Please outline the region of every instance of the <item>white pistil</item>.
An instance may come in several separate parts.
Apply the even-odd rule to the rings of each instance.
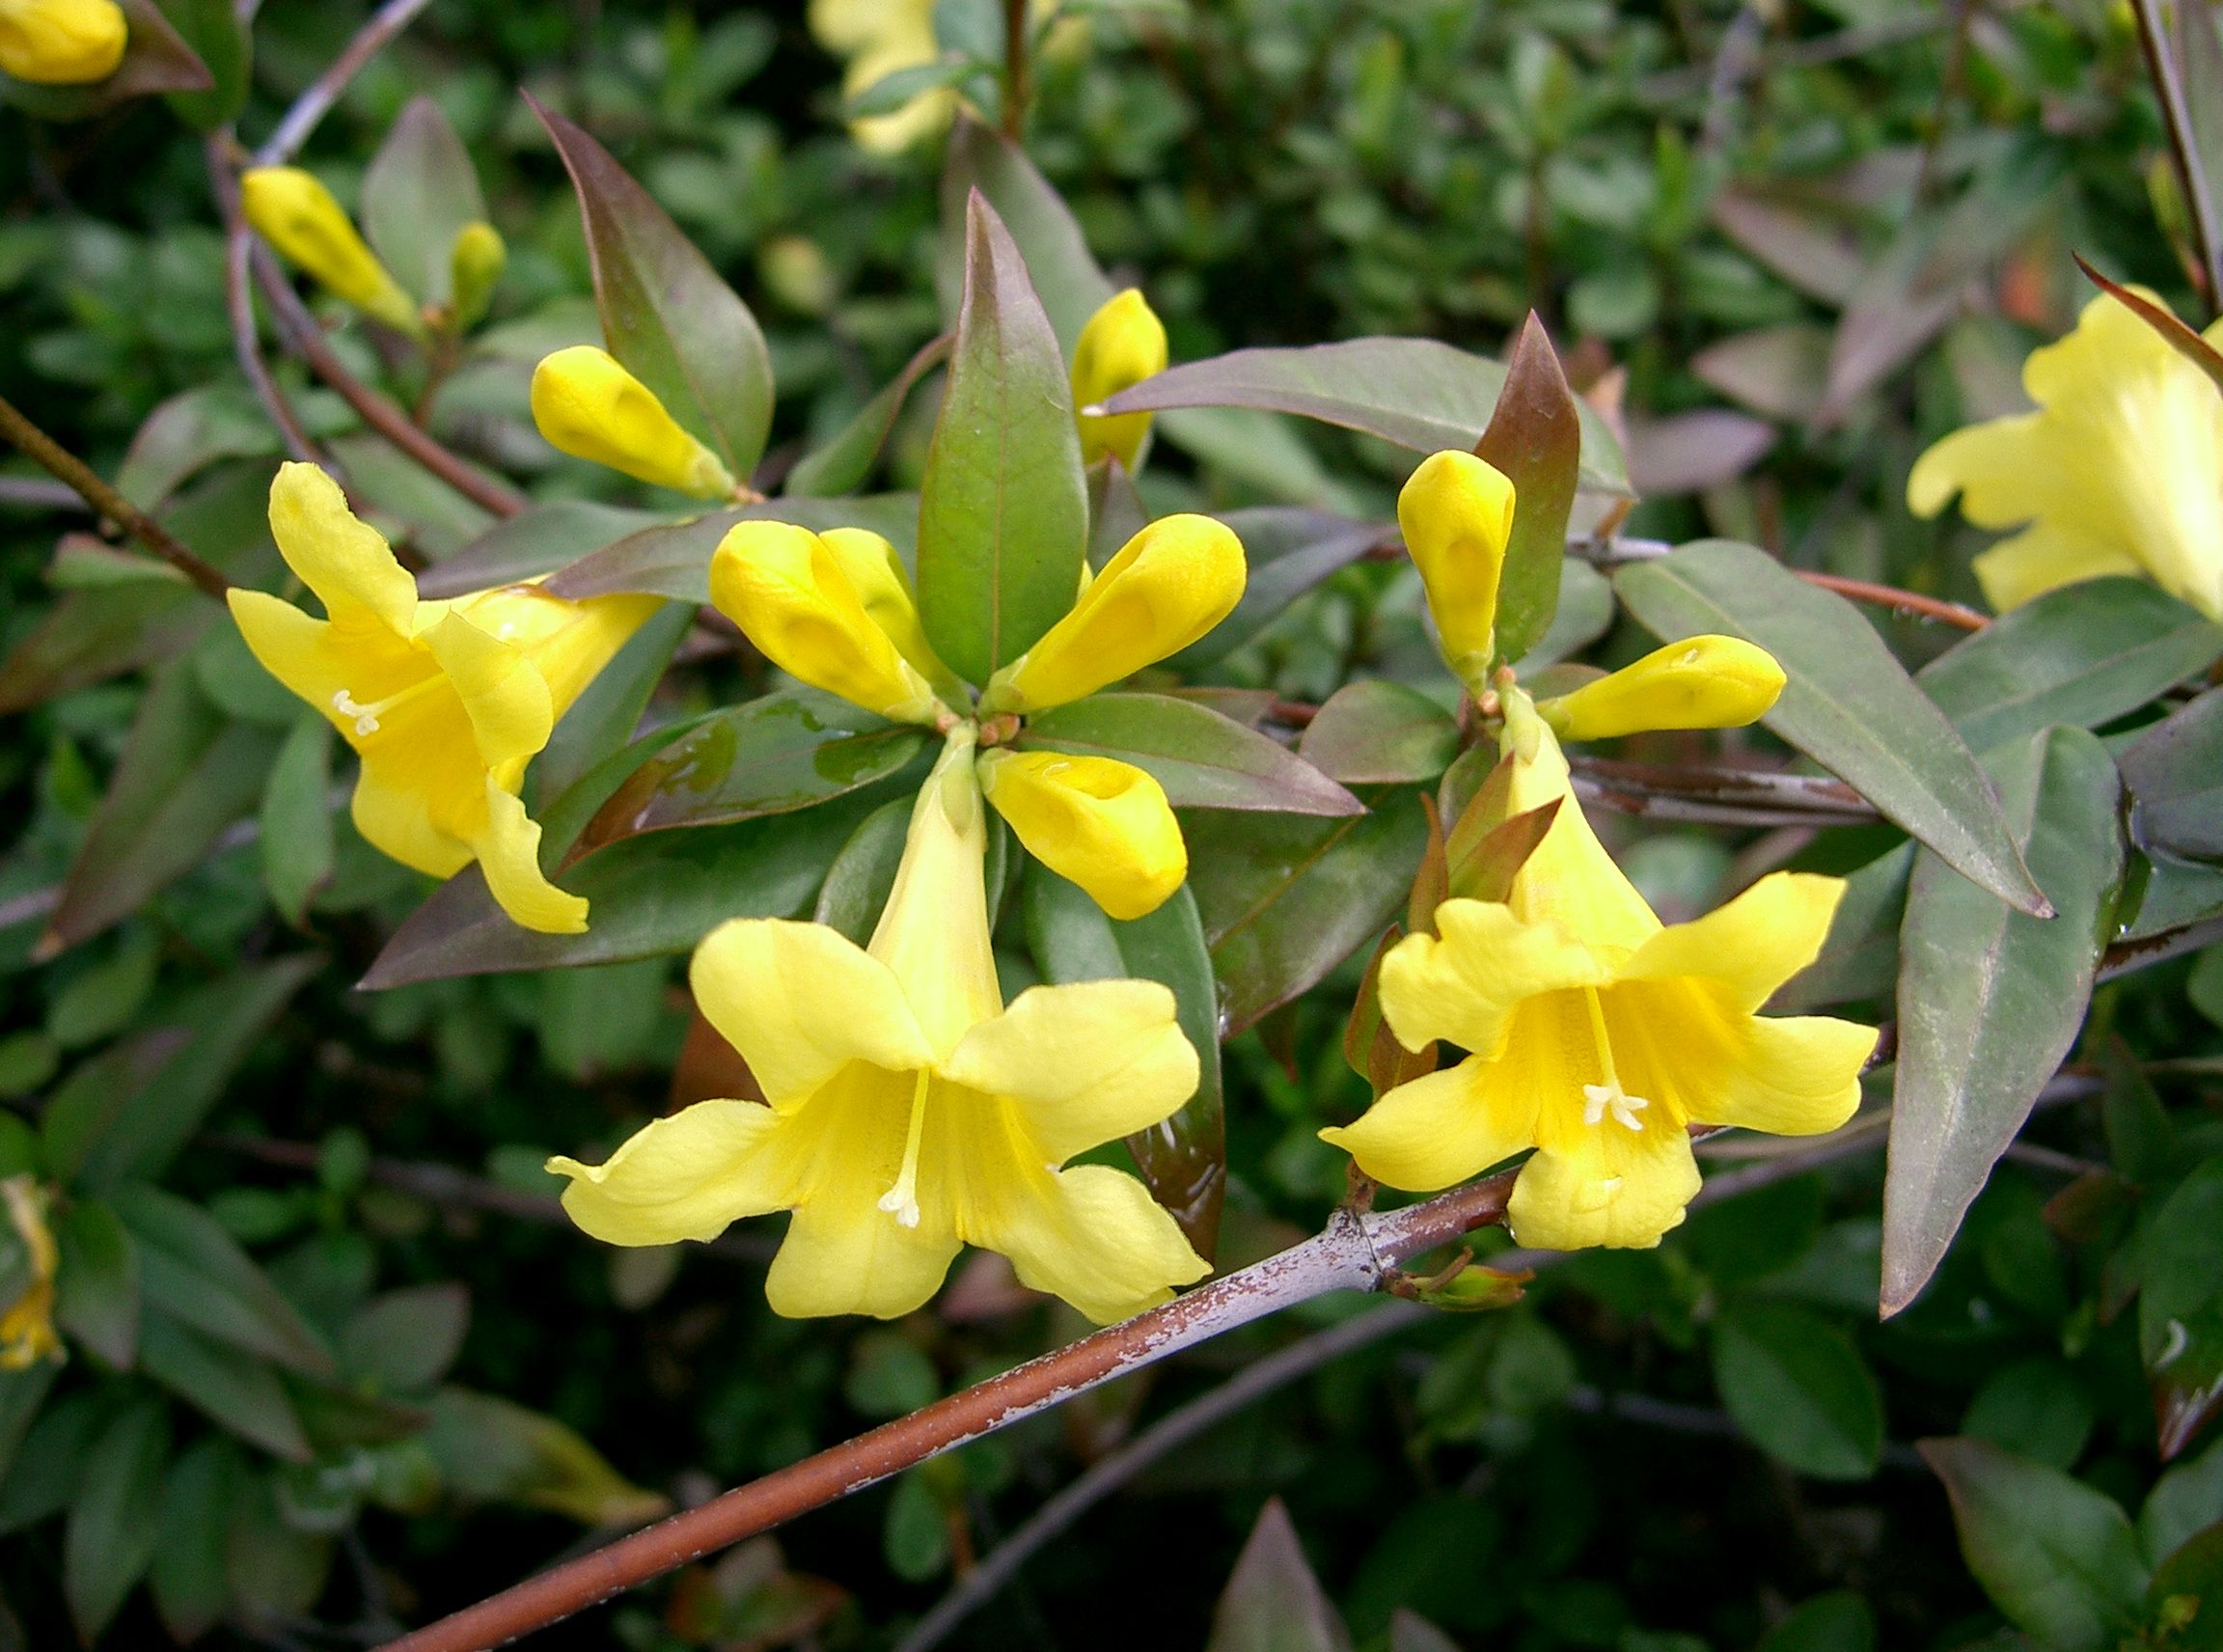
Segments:
[[[905,1152],[897,1179],[892,1188],[879,1198],[877,1205],[881,1211],[893,1215],[902,1226],[915,1229],[920,1223],[920,1211],[917,1199],[916,1181],[922,1136],[930,1070],[921,1067],[918,1072],[909,1120]]]
[[[1645,1125],[1637,1115],[1650,1105],[1647,1098],[1632,1095],[1623,1088],[1614,1064],[1607,1029],[1599,996],[1595,987],[1584,986],[1583,992],[1605,1082],[1582,1087],[1585,1125],[1596,1126],[1610,1113],[1615,1121],[1633,1132],[1641,1132]]]
[[[366,737],[379,731],[381,725],[375,713],[380,707],[366,707],[355,701],[347,690],[343,689],[333,694],[332,702],[339,714],[353,719],[354,732],[360,737]]]

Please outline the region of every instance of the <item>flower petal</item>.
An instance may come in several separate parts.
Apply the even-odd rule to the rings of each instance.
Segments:
[[[470,840],[451,834],[432,818],[423,792],[413,785],[397,783],[393,763],[365,761],[351,802],[351,816],[360,835],[380,852],[412,868],[437,878],[449,878],[471,863],[476,855]],[[483,822],[474,822],[474,838],[483,832]]]
[[[472,843],[491,895],[504,911],[521,927],[544,933],[576,934],[588,929],[589,901],[555,886],[542,872],[539,861],[541,827],[530,818],[520,798],[505,787],[498,776],[489,772],[484,782],[487,810],[485,830]]]
[[[1413,1079],[1386,1092],[1353,1124],[1320,1130],[1321,1139],[1349,1152],[1364,1173],[1387,1185],[1411,1192],[1433,1192],[1464,1180],[1534,1145],[1540,1096],[1532,1090],[1494,1081],[1501,1064],[1471,1057],[1456,1066]]]
[[[449,612],[424,638],[448,678],[470,720],[480,758],[489,768],[530,757],[545,747],[553,730],[553,705],[546,681],[522,650],[487,632],[458,613]]]
[[[1841,1126],[1859,1105],[1859,1074],[1877,1043],[1875,1030],[1830,1017],[1757,1017],[1743,1013],[1722,987],[1687,979],[1614,988],[1610,1000],[1617,1047],[1629,1084],[1639,1092],[1669,1103],[1690,1121],[1737,1126],[1782,1135],[1817,1134]]]
[[[1155,981],[1123,979],[1031,987],[1020,995],[1003,1014],[973,1026],[939,1070],[949,1083],[1009,1100],[1018,1108],[1042,1161],[1059,1165],[1074,1154],[1161,1122],[1188,1101],[1199,1084],[1199,1058],[1176,1023],[1173,993]]]
[[[1998,613],[2063,586],[2111,574],[2144,577],[2148,570],[2127,549],[2058,521],[2045,521],[1978,553],[1971,564],[1988,602]]]
[[[823,924],[781,920],[732,920],[700,943],[691,967],[690,982],[702,1012],[743,1057],[774,1105],[783,1111],[809,1096],[852,1060],[894,1072],[913,1072],[931,1064],[933,1053],[892,970],[847,939]]]
[[[1812,874],[1778,872],[1765,877],[1725,904],[1690,922],[1669,926],[1651,937],[1615,973],[1615,980],[1654,980],[1691,976],[1721,983],[1738,1008],[1747,1013],[1757,1010],[1783,983],[1810,964],[1822,950],[1844,887],[1842,880]]]
[[[1557,1115],[1560,1126],[1521,1170],[1507,1210],[1508,1227],[1523,1246],[1562,1251],[1597,1246],[1648,1249],[1685,1219],[1685,1207],[1702,1185],[1687,1131],[1663,1114],[1630,1131],[1609,1115],[1595,1124],[1585,1124],[1576,1112]]]
[[[572,1178],[562,1198],[566,1212],[583,1230],[611,1244],[658,1246],[685,1239],[711,1240],[735,1219],[783,1208],[796,1197],[790,1155],[781,1152],[776,1139],[782,1121],[767,1108],[752,1102],[719,1099],[698,1102],[675,1115],[650,1122],[622,1143],[604,1164],[590,1168],[563,1155],[548,1160],[549,1171]]]
[[[917,1310],[935,1295],[961,1245],[952,1233],[924,1225],[910,1229],[867,1202],[815,1200],[798,1209],[766,1279],[766,1296],[774,1311],[785,1317],[801,1318],[858,1313],[890,1320]]]
[[[1040,1177],[1048,1186],[1029,1190],[1030,1196],[997,1200],[978,1228],[967,1228],[967,1237],[1008,1255],[1022,1283],[1061,1298],[1097,1324],[1113,1323],[1169,1299],[1172,1286],[1191,1282],[1210,1273],[1170,1216],[1134,1176],[1107,1166],[1084,1166]]]
[[[1113,758],[1055,753],[996,750],[984,755],[977,770],[986,795],[1030,854],[1057,873],[1080,885],[1111,918],[1129,922],[1154,912],[1179,888],[1187,875],[1188,858],[1181,828],[1158,781],[1144,770]]]
[[[1502,1053],[1514,1012],[1524,1000],[1542,993],[1604,981],[1607,971],[1587,946],[1556,923],[1524,922],[1501,903],[1460,899],[1444,902],[1434,915],[1440,936],[1416,934],[1400,941],[1383,960],[1380,982],[1383,1010],[1394,1033],[1408,1049],[1417,1050],[1433,1039],[1444,1039],[1489,1060]]]
[[[334,623],[348,631],[376,624],[405,639],[412,634],[417,597],[415,580],[398,562],[384,537],[351,513],[339,484],[316,465],[292,461],[282,464],[270,491],[269,519],[274,537],[287,564],[322,601]]]

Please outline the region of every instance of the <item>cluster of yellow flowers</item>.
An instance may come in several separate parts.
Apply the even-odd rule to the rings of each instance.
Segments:
[[[127,41],[127,21],[115,0],[0,0],[0,71],[24,82],[59,85],[90,84],[107,78],[121,63]]]

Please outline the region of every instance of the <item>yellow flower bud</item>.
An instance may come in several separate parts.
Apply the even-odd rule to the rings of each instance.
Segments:
[[[368,246],[330,191],[314,175],[292,166],[249,169],[241,179],[242,208],[251,226],[297,266],[340,297],[380,321],[414,336],[423,330],[417,307]]]
[[[1563,696],[1539,702],[1534,709],[1562,740],[1597,740],[1648,730],[1741,727],[1759,719],[1773,705],[1786,682],[1785,673],[1772,655],[1753,644],[1730,636],[1705,635],[1667,645],[1633,664]]]
[[[1515,493],[1512,482],[1494,466],[1470,454],[1454,450],[1434,454],[1415,470],[1399,495],[1398,518],[1405,544],[1420,572],[1446,659],[1460,677],[1473,682],[1487,669],[1494,649],[1494,626],[1502,564],[1514,518]]]
[[[1076,409],[1093,405],[1166,370],[1169,346],[1164,326],[1139,289],[1127,289],[1104,304],[1088,320],[1075,344],[1070,379]],[[1132,473],[1151,425],[1150,413],[1077,417],[1084,463],[1092,464],[1110,454]]]
[[[923,631],[910,576],[891,541],[864,528],[834,528],[819,534],[820,542],[834,555],[872,622],[889,637],[904,659],[941,694],[962,699],[963,684],[939,658]]]
[[[982,702],[983,711],[1032,711],[1070,702],[1124,677],[1198,641],[1231,612],[1243,594],[1247,574],[1243,546],[1231,529],[1211,517],[1178,513],[1153,522],[1133,537],[1083,592],[1072,610],[1024,654],[998,673]]]
[[[895,721],[932,723],[941,709],[931,687],[866,610],[866,600],[845,571],[843,554],[809,530],[779,522],[745,521],[728,531],[711,561],[711,599],[768,659],[797,678]]]
[[[1179,888],[1187,873],[1187,854],[1180,828],[1159,783],[1145,771],[1115,759],[1043,752],[990,751],[981,757],[978,773],[986,795],[1030,854],[1056,872],[1082,887],[1111,918],[1136,920],[1156,909]]]
[[[127,27],[124,13],[110,0],[0,0],[0,70],[21,81],[41,84],[86,84],[106,79],[117,68],[126,44]]]
[[[474,326],[485,314],[507,262],[506,243],[491,224],[477,220],[459,230],[451,248],[451,284],[453,326],[459,330]]]
[[[575,345],[556,351],[537,364],[531,386],[531,407],[540,434],[561,452],[700,498],[730,498],[737,484],[716,454],[678,424],[653,393],[606,351],[593,345]]]

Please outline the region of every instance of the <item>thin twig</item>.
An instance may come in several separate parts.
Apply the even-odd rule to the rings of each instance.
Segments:
[[[2210,312],[2223,307],[2223,240],[2219,240],[2219,227],[2186,97],[2170,46],[2158,0],[2134,0],[2132,10],[2146,62],[2164,118],[2179,179],[2195,239]],[[2200,26],[2208,26],[2203,14]]]
[[[520,514],[530,501],[506,483],[485,475],[428,433],[413,425],[404,411],[356,377],[333,351],[319,327],[264,247],[258,244],[253,251],[253,272],[289,344],[326,384],[341,395],[368,426],[421,466],[492,514],[505,518]]]
[[[1968,607],[1895,587],[1814,570],[1794,568],[1789,570],[1806,582],[1852,600],[1882,606],[1972,632],[1982,630],[1991,622],[1990,618]],[[1614,537],[1604,538],[1575,537],[1568,540],[1568,551],[1605,569],[1632,562],[1654,561],[1673,553],[1676,547],[1666,541]]]
[[[1569,759],[1578,793],[1585,803],[1595,802],[1620,812],[1654,818],[1738,825],[1849,825],[1868,823],[1879,817],[1873,806],[1855,789],[1833,778],[1779,773],[1766,770],[1648,764],[1576,755]]]
[[[238,188],[231,167],[229,132],[210,135],[205,146],[210,183],[224,226],[226,245],[226,297],[236,360],[246,379],[279,432],[291,458],[332,468],[331,459],[319,453],[263,361],[249,278],[254,240],[240,206]]]
[[[1015,145],[1023,139],[1028,103],[1031,96],[1029,36],[1029,7],[1027,0],[1005,0],[1003,9],[1005,29],[1005,71],[1001,129]]]
[[[100,515],[113,521],[181,572],[206,594],[222,602],[232,584],[220,570],[205,561],[61,446],[6,399],[0,397],[0,433],[80,496]]]
[[[318,123],[340,97],[356,74],[429,4],[429,0],[386,0],[331,64],[296,99],[254,157],[258,167],[288,164],[297,153]]]

